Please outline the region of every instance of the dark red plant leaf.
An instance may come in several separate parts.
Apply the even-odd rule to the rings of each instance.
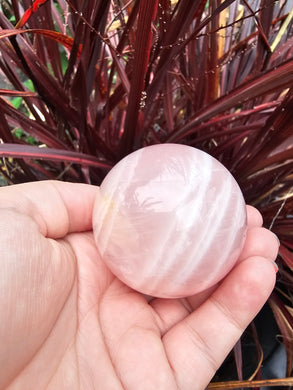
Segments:
[[[283,341],[286,348],[287,361],[287,365],[286,376],[292,376],[293,358],[293,318],[291,314],[288,309],[277,295],[273,292],[269,300],[270,305],[272,309],[278,325],[282,334]]]
[[[293,271],[293,252],[288,250],[284,245],[281,245],[279,249],[279,251],[280,255],[289,268]]]
[[[116,51],[115,51],[110,48],[112,57],[113,59],[113,64],[115,68],[115,70],[118,74],[125,92],[128,94],[129,94],[130,90],[130,83],[129,78],[126,72],[125,73],[125,68],[123,67],[121,63],[121,59],[117,56]]]
[[[217,14],[211,20],[207,27],[208,33],[206,40],[205,38],[206,50],[206,64],[205,66],[207,74],[206,78],[205,97],[205,105],[210,103],[219,97],[220,71],[218,66],[219,44],[219,40],[217,35],[210,32],[215,31],[219,26],[219,14]],[[214,14],[217,8],[217,2],[210,2],[209,5],[211,14]]]
[[[63,79],[64,65],[64,61],[62,55],[63,51],[59,44],[59,42],[54,39],[48,39],[41,35],[35,35],[35,37],[39,42],[39,46],[42,46],[45,57],[45,64],[52,69],[54,76],[62,83]],[[57,4],[51,1],[45,4],[38,12],[39,14],[39,18],[33,18],[34,23],[37,27],[44,28],[47,30],[53,31],[55,30],[59,32],[63,35],[69,38],[69,33],[67,33],[63,23],[59,20],[59,28],[58,25],[58,17],[54,16],[59,14],[56,5]],[[71,50],[72,46],[66,50],[65,49],[65,53]]]
[[[127,44],[127,42],[129,38],[129,32],[132,31],[134,23],[136,22],[136,20],[138,13],[139,7],[139,3],[137,0],[132,6],[131,11],[128,16],[128,19],[122,32],[121,35],[119,42],[116,48],[117,52],[117,53],[121,54],[123,50],[123,49]]]
[[[16,29],[21,28],[22,28],[27,21],[28,21],[32,14],[36,12],[39,7],[47,2],[49,0],[35,0],[32,4],[30,8],[27,9],[21,18],[18,22],[15,27]]]
[[[4,157],[30,159],[42,159],[52,161],[66,162],[74,164],[79,164],[85,166],[89,166],[98,168],[103,169],[107,171],[111,169],[111,165],[105,162],[101,161],[93,156],[66,150],[57,149],[49,148],[43,148],[35,146],[12,144],[4,143],[6,144],[0,144],[0,157]]]
[[[244,0],[243,1],[245,5],[249,10],[255,21],[257,28],[259,32],[259,43],[265,44],[264,45],[268,52],[270,52],[270,45],[267,39],[266,34],[267,31],[271,24],[267,23],[263,26],[264,21],[268,22],[272,19],[266,16],[269,11],[272,17],[272,12],[273,8],[272,8],[271,4],[265,4],[268,2],[264,1],[263,0],[261,5],[260,12],[260,19],[253,10],[248,1]],[[261,56],[256,57],[259,58],[263,59],[264,55],[263,51]],[[260,70],[262,63],[258,66],[258,70]],[[258,63],[258,59],[257,58],[256,63]],[[263,30],[265,29],[266,31]]]
[[[293,384],[293,379],[291,376],[290,378],[270,379],[257,380],[249,381],[233,381],[217,382],[213,382],[208,385],[207,390],[229,390],[236,389],[238,390],[246,388],[252,390],[259,390],[259,388],[266,388],[273,387],[271,388],[280,387],[285,387],[289,389]]]
[[[37,96],[36,93],[29,91],[19,91],[4,89],[0,89],[0,95],[5,96],[18,97],[30,97]]]
[[[263,348],[259,339],[259,338],[256,326],[255,325],[253,321],[250,326],[252,333],[253,338],[255,345],[257,357],[257,365],[254,370],[254,372],[250,375],[249,380],[260,379],[261,377],[261,368],[263,363],[264,357],[264,355]]]
[[[153,110],[152,102],[153,102],[160,89],[166,73],[169,69],[171,61],[182,52],[187,44],[194,39],[196,39],[200,32],[202,30],[223,10],[233,3],[233,0],[225,0],[218,6],[213,14],[201,19],[203,13],[206,5],[206,0],[201,0],[197,1],[189,0],[187,1],[179,1],[169,21],[169,27],[166,31],[160,44],[161,50],[159,57],[159,61],[156,67],[156,71],[154,74],[154,79],[147,91],[147,100],[145,112],[147,117],[151,117]],[[191,21],[193,21],[192,34],[186,39],[182,40],[182,37],[186,31],[187,27],[190,26]],[[145,127],[149,128],[149,122],[146,120]],[[203,56],[202,60],[206,60]]]
[[[293,251],[293,242],[289,242],[284,240],[284,245],[286,245],[286,247],[287,247],[291,250]]]
[[[77,128],[79,125],[79,116],[77,111],[70,104],[68,96],[62,87],[46,67],[46,66],[41,63],[32,48],[30,47],[20,40],[20,46],[14,39],[12,43],[19,57],[26,73],[32,81],[37,93],[38,93],[40,98],[45,102],[48,108],[59,114],[60,118],[66,119],[68,122],[74,124]]]
[[[236,367],[238,376],[238,380],[243,380],[243,366],[242,351],[242,347],[241,340],[242,339],[238,340],[233,349],[233,351],[235,359]]]
[[[144,82],[151,48],[152,30],[151,24],[155,17],[157,10],[158,0],[140,0],[139,5],[135,50],[134,59],[134,66],[132,74],[130,90],[128,100],[128,105],[124,127],[124,132],[121,141],[120,158],[130,153],[134,146],[135,142],[140,143],[136,136],[136,130],[142,94],[144,87]]]
[[[13,136],[11,133],[10,128],[8,124],[7,120],[2,110],[0,110],[0,138],[2,141],[3,142],[13,142]]]
[[[30,129],[30,134],[34,137],[40,142],[44,143],[51,147],[60,148],[66,148],[66,145],[62,141],[57,138],[57,134],[52,132],[52,129],[45,124],[47,123],[40,123],[31,119],[30,119],[18,110],[17,110],[3,99],[0,97],[0,111],[8,117],[10,122],[18,127],[22,129]]]
[[[166,113],[167,128],[171,131],[174,129],[174,108],[172,102],[172,82],[169,74],[166,77],[165,92],[164,106]]]
[[[19,2],[18,0],[13,0],[11,1],[15,17],[16,20],[19,20],[20,18]]]
[[[22,30],[7,29],[0,31],[0,39],[5,39],[3,38],[11,37],[16,35],[28,33],[37,34],[44,36],[53,40],[70,50],[72,49],[73,42],[72,38],[58,32],[50,30],[40,29],[28,29]],[[78,56],[80,56],[82,51],[82,47],[80,45],[78,53]]]
[[[277,68],[266,72],[262,75],[255,78],[241,85],[227,95],[218,99],[213,103],[208,106],[197,113],[195,117],[190,119],[187,124],[183,127],[174,131],[168,138],[168,142],[177,142],[186,135],[186,132],[212,117],[224,112],[251,99],[274,92],[279,91],[291,86],[293,82],[293,60],[291,60]]]
[[[282,161],[283,165],[287,160],[290,165],[290,160],[292,160],[293,158],[293,147],[285,150],[275,154],[270,157],[268,157],[265,159],[254,162],[254,164],[249,164],[249,166],[250,170],[246,171],[245,170],[245,175],[249,176],[256,172],[260,171],[265,168],[268,167],[272,166]],[[293,160],[291,164],[293,168]]]

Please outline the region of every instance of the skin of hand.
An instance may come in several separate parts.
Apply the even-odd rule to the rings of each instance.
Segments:
[[[278,251],[278,243],[273,233],[261,227],[262,218],[256,209],[247,206],[249,228],[245,245],[237,265],[219,285],[199,295],[183,299],[150,299],[126,286],[113,275],[102,262],[94,242],[92,231],[92,210],[99,188],[88,185],[46,181],[0,188],[0,314],[0,390],[70,390],[191,390],[204,389],[242,333],[261,308],[269,296],[275,284],[275,268],[273,263]]]

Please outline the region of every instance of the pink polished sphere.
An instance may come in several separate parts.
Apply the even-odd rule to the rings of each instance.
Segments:
[[[243,247],[246,233],[246,209],[244,200],[238,184],[226,168],[215,159],[206,153],[191,147],[175,144],[161,144],[147,147],[139,150],[122,159],[108,174],[101,185],[100,192],[94,208],[93,221],[95,239],[102,258],[112,272],[127,285],[138,291],[151,296],[173,298],[189,296],[200,292],[219,282],[234,266]]]

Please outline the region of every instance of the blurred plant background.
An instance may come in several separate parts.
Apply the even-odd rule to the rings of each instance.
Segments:
[[[214,378],[212,388],[252,387],[293,385],[292,380],[269,377],[265,370],[266,362],[274,351],[283,348],[286,362],[284,377],[292,376],[293,350],[293,311],[292,304],[293,282],[293,7],[293,0],[111,0],[1,0],[0,9],[0,185],[47,179],[52,179],[99,184],[113,165],[130,152],[150,144],[172,142],[190,145],[205,151],[220,160],[236,178],[248,203],[257,207],[263,215],[265,226],[275,232],[281,240],[278,281],[268,304],[249,328]]]

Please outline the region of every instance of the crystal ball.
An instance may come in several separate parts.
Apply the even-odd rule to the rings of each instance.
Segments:
[[[136,151],[122,159],[107,175],[101,185],[98,197],[95,203],[93,215],[93,228],[96,243],[102,259],[115,276],[133,289],[150,296],[166,298],[176,298],[190,296],[205,290],[222,280],[234,266],[244,245],[246,233],[246,208],[244,199],[238,184],[228,170],[219,162],[208,154],[192,147],[176,144],[163,144],[149,146]]]

